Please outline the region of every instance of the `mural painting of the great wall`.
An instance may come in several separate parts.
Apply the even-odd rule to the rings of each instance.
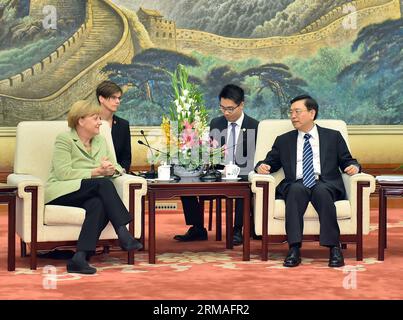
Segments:
[[[81,99],[95,100],[94,90],[101,80],[108,78],[122,85],[125,92],[119,114],[130,121],[132,125],[159,125],[162,114],[167,113],[171,98],[170,75],[180,62],[188,68],[193,82],[201,87],[210,117],[218,116],[217,95],[224,83],[235,83],[241,85],[247,93],[246,113],[259,119],[286,117],[289,99],[295,95],[308,92],[320,102],[320,118],[340,118],[351,124],[401,124],[403,120],[403,23],[402,14],[403,0],[285,0],[249,1],[247,5],[243,1],[167,0],[163,1],[127,0],[0,0],[0,126],[14,126],[23,120],[53,120],[64,119],[72,102]]]

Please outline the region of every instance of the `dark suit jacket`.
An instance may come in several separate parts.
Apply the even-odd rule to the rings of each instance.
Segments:
[[[112,131],[111,131],[117,162],[125,169],[127,173],[130,171],[131,159],[131,141],[130,130],[128,121],[117,116],[113,115],[112,127]]]
[[[244,117],[238,139],[236,147],[235,162],[241,169],[240,175],[247,175],[253,168],[254,159],[256,144],[257,132],[259,121],[255,120],[244,113]],[[212,119],[210,125],[210,134],[212,138],[219,142],[220,146],[222,146],[226,144],[228,126],[228,122],[224,116],[223,116]]]
[[[320,163],[321,165],[321,175],[320,179],[330,188],[336,192],[337,200],[346,199],[345,190],[339,167],[342,171],[350,165],[360,166],[356,160],[352,158],[345,141],[339,131],[334,130],[317,126],[319,137]],[[285,179],[277,186],[277,196],[283,199],[286,191],[290,184],[296,181],[296,159],[298,131],[294,130],[277,137],[271,149],[268,153],[265,160],[258,162],[255,168],[255,172],[258,166],[263,163],[270,165],[272,173],[277,171],[282,167],[285,174]]]

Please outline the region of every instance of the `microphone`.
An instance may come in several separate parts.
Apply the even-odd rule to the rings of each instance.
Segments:
[[[213,164],[207,166],[207,170],[200,176],[200,180],[206,182],[221,181],[222,175],[220,171],[217,170],[220,169],[224,169],[226,165],[220,164]],[[235,144],[229,147],[226,146],[228,145],[225,145],[225,151],[229,152],[227,151],[237,148],[237,146],[243,144],[242,140],[240,141],[239,141]],[[219,147],[222,149],[224,146]],[[234,159],[234,165],[235,163],[235,157]]]
[[[156,151],[160,153],[168,155],[167,154],[169,153],[160,150],[156,148],[152,147],[148,144],[147,144],[140,140],[138,140],[137,143],[141,145],[147,146],[150,149]]]
[[[140,132],[144,138],[148,146],[149,146],[149,143],[146,136],[144,132],[145,131],[141,129]]]
[[[145,178],[150,179],[155,179],[157,175],[157,174],[155,171],[155,167],[153,162],[154,160],[152,160],[150,170],[145,173]],[[146,144],[140,140],[138,140],[138,142],[139,144],[147,146],[150,150],[152,158],[153,159],[154,159],[153,148],[151,148],[145,135],[143,130],[140,130],[140,132],[144,138],[147,144]]]
[[[155,172],[155,169],[154,164],[151,164],[151,169],[150,171],[145,173],[145,178],[148,179],[155,179],[157,176],[157,172]],[[144,141],[138,140],[137,143],[141,145],[147,146],[150,150],[152,153],[152,150],[163,154],[168,155],[168,153],[160,150],[149,145],[147,140],[146,139],[147,143],[142,142]],[[171,167],[171,176],[175,181],[179,181],[181,178],[173,173],[173,167]],[[144,130],[141,130],[141,134],[142,132]],[[153,171],[153,175],[151,174]]]

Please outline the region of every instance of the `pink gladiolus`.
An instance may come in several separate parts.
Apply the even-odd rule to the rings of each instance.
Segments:
[[[197,141],[197,135],[193,127],[194,123],[192,123],[190,124],[186,119],[183,124],[184,125],[184,129],[182,133],[182,146],[185,146],[189,148],[193,147]]]
[[[183,124],[184,124],[184,130],[193,130],[194,123],[192,123],[190,124],[186,119]]]

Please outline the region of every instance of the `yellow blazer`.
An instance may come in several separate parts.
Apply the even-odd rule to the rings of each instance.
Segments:
[[[123,171],[122,167],[116,163],[115,158],[109,149],[106,141],[104,137],[100,135],[95,136],[91,141],[91,152],[88,152],[79,138],[75,128],[68,132],[64,132],[58,135],[56,139],[52,162],[51,172],[45,187],[45,204],[63,195],[71,193],[80,189],[82,179],[87,179],[91,178],[91,171],[100,166],[102,158],[107,157],[114,165],[117,171],[121,174]]]

